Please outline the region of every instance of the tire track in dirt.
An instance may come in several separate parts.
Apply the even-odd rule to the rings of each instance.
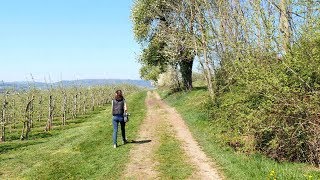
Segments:
[[[126,169],[124,175],[125,178],[136,179],[159,179],[159,174],[156,170],[157,162],[154,161],[154,153],[158,146],[159,148],[159,137],[157,137],[157,128],[160,124],[161,120],[158,115],[157,110],[156,103],[156,99],[152,97],[152,93],[149,91],[145,102],[147,106],[147,115],[146,119],[142,123],[139,132],[138,138],[135,140],[137,145],[131,150],[129,163],[127,164]]]
[[[164,102],[163,102],[158,94],[155,94],[157,101],[162,109],[166,110],[167,121],[175,132],[175,136],[181,143],[181,147],[184,151],[192,164],[196,169],[194,173],[190,179],[218,180],[223,179],[219,173],[215,165],[206,155],[193,137],[188,127],[185,122],[179,114],[175,109],[169,106]]]
[[[160,176],[156,169],[158,162],[156,162],[154,156],[155,152],[160,145],[159,143],[159,139],[157,130],[162,126],[166,124],[168,125],[166,131],[173,132],[174,137],[180,141],[181,148],[185,153],[187,157],[187,161],[191,163],[195,170],[190,179],[211,179],[218,180],[223,179],[215,167],[215,165],[206,155],[192,136],[192,135],[184,121],[178,113],[171,107],[161,100],[158,94],[154,92],[149,92],[146,100],[147,110],[147,116],[140,127],[139,134],[137,141],[144,142],[151,140],[151,142],[145,143],[139,143],[131,150],[129,163],[128,163],[124,174],[124,178],[137,179],[160,179]]]

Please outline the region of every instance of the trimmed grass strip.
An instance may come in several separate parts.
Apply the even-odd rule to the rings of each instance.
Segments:
[[[112,146],[112,131],[110,106],[106,106],[104,111],[96,112],[92,116],[88,116],[84,119],[79,119],[81,122],[67,128],[57,128],[53,130],[50,136],[45,136],[42,138],[34,138],[26,142],[16,141],[0,144],[0,179],[92,179],[117,179],[120,175],[128,158],[130,149],[132,148],[132,144],[128,144],[115,149]],[[128,138],[135,138],[137,134],[138,128],[145,116],[146,108],[144,102],[146,96],[146,92],[142,92],[127,97],[128,104],[131,115],[132,114],[130,122],[127,125],[127,132]]]
[[[160,146],[156,152],[156,158],[159,163],[157,167],[161,175],[161,178],[166,179],[186,179],[191,176],[194,171],[194,169],[191,164],[187,162],[187,157],[181,147],[180,148],[181,144],[171,133],[168,132],[168,127],[166,128],[162,127],[162,128],[159,133],[161,137],[160,140]]]

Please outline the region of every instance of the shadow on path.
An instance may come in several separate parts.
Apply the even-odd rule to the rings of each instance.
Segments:
[[[125,144],[121,145],[118,145],[118,147],[122,146],[126,144],[144,144],[152,142],[152,140],[142,140],[138,141],[134,140],[128,140]]]
[[[143,144],[152,142],[152,140],[142,140],[138,141],[132,140],[130,141],[128,141],[128,143],[139,144]]]

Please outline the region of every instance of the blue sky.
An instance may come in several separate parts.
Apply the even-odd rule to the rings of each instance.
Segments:
[[[130,9],[132,5],[132,0],[120,0],[116,1],[106,0],[0,0],[0,80],[9,81],[19,81],[30,80],[30,74],[33,75],[36,81],[42,81],[50,77],[52,81],[77,79],[98,78],[139,79],[139,65],[136,61],[136,57],[139,52],[139,45],[134,41],[130,19]]]

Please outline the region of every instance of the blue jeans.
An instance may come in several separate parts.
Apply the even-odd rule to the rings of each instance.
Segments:
[[[125,130],[125,124],[124,120],[123,115],[116,115],[114,116],[113,117],[113,144],[116,145],[117,143],[117,139],[118,127],[119,122],[121,126],[121,129],[123,141],[126,141]]]

